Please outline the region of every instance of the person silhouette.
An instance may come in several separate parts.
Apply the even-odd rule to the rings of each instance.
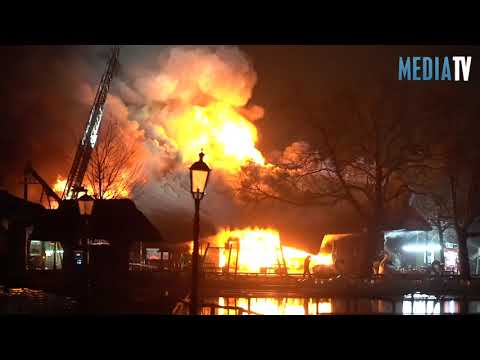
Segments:
[[[312,275],[310,271],[310,267],[311,257],[310,255],[306,257],[304,261],[304,272],[303,276],[305,279],[305,276],[311,277]]]
[[[440,276],[442,273],[441,265],[440,261],[436,260],[435,260],[431,263],[430,274],[430,275],[435,276]]]
[[[338,276],[344,276],[345,272],[345,264],[343,260],[340,259],[336,261],[334,267],[335,265],[335,270]]]

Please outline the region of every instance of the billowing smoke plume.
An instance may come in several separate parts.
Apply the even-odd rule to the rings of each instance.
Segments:
[[[234,196],[232,184],[240,167],[248,161],[263,164],[265,160],[256,146],[258,135],[253,122],[263,117],[263,108],[249,103],[257,77],[252,65],[243,53],[237,47],[172,47],[150,52],[146,57],[136,60],[130,56],[133,49],[122,49],[121,59],[122,69],[113,86],[107,102],[105,120],[114,119],[120,125],[122,141],[127,145],[135,144],[137,161],[143,164],[145,182],[140,196],[135,199],[137,204],[160,228],[167,239],[172,240],[190,239],[191,235],[192,200],[189,191],[188,166],[198,159],[198,154],[202,149],[206,154],[205,159],[214,171],[207,196],[202,205],[205,234],[211,234],[219,226],[235,226],[244,219],[240,206]],[[82,85],[80,101],[87,106],[93,101],[95,87]]]
[[[221,227],[244,227],[253,226],[274,227],[280,229],[283,239],[296,244],[310,240],[313,245],[311,251],[316,253],[322,236],[312,224],[330,220],[327,216],[320,220],[316,209],[303,209],[287,207],[283,204],[268,202],[254,205],[243,203],[235,196],[234,192],[240,167],[250,163],[265,169],[268,165],[268,161],[255,145],[258,139],[255,123],[263,117],[263,107],[249,102],[257,79],[253,66],[237,47],[181,47],[168,49],[158,53],[157,62],[145,67],[132,66],[117,83],[116,96],[128,106],[127,122],[136,124],[133,130],[142,132],[143,139],[140,143],[144,157],[148,180],[144,188],[143,195],[136,200],[137,204],[160,228],[168,239],[190,239],[192,210],[192,199],[189,193],[188,166],[198,159],[198,154],[201,149],[206,153],[205,159],[213,169],[207,195],[202,203],[204,236],[211,234]],[[271,161],[279,162],[289,159],[307,145],[303,143],[294,143],[285,150],[269,156]]]
[[[229,180],[244,162],[249,160],[263,162],[263,155],[254,147],[257,139],[256,127],[250,122],[262,118],[263,108],[248,105],[256,79],[256,74],[247,58],[236,47],[175,47],[158,52],[155,63],[143,67],[139,64],[124,69],[109,100],[107,116],[113,116],[123,124],[127,140],[135,137],[139,150],[139,160],[144,163],[146,183],[140,196],[136,201],[138,206],[157,223],[169,239],[190,238],[192,199],[189,193],[188,166],[198,159],[198,154],[202,149],[206,154],[205,159],[214,170],[208,196],[203,203],[205,222],[217,225],[229,225],[229,219],[239,218],[236,203]],[[212,225],[203,227],[207,233],[216,231]]]
[[[188,166],[196,160],[201,149],[206,153],[205,160],[213,169],[208,195],[202,203],[202,218],[204,235],[213,234],[219,227],[276,226],[282,231],[282,224],[307,222],[305,215],[278,206],[262,205],[252,206],[241,203],[234,195],[234,184],[240,167],[249,162],[262,166],[269,162],[256,146],[259,134],[254,123],[262,119],[264,112],[261,106],[249,102],[258,77],[249,59],[236,47],[123,47],[120,54],[121,70],[114,82],[106,106],[105,121],[115,120],[120,126],[119,136],[126,147],[135,146],[135,160],[143,165],[144,185],[140,196],[135,199],[137,205],[159,228],[167,240],[187,240],[191,238],[192,200],[189,191]],[[21,132],[28,133],[29,122],[35,132],[25,140],[26,151],[11,151],[19,154],[27,153],[40,173],[53,185],[58,175],[66,176],[80,135],[83,129],[105,61],[105,48],[49,48],[38,48],[35,59],[23,55],[27,63],[24,81],[31,84],[28,92],[21,94],[18,86],[14,88],[9,111],[11,119],[21,118],[24,112],[33,111],[39,116],[35,123],[30,113],[21,124]],[[17,180],[26,158],[19,158],[16,167],[6,182],[10,185]],[[67,53],[67,57],[58,57],[58,51]]]

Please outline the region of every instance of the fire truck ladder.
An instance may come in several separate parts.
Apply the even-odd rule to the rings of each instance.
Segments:
[[[109,90],[111,82],[118,68],[119,46],[113,46],[104,72],[99,85],[94,102],[91,109],[89,118],[87,122],[83,137],[80,142],[70,171],[67,180],[62,199],[70,198],[75,200],[78,196],[78,193],[85,191],[82,185],[89,162],[98,137],[104,110],[106,100]]]
[[[22,183],[24,186],[24,199],[28,201],[28,185],[41,185],[42,191],[40,198],[40,203],[42,203],[44,195],[46,196],[50,210],[52,207],[52,199],[59,205],[62,199],[52,190],[48,184],[34,169],[30,161],[28,161],[24,173],[24,180]]]

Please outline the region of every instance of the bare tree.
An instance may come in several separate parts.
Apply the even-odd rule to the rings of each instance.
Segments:
[[[132,197],[132,193],[138,194],[142,187],[142,164],[136,162],[136,156],[135,143],[127,144],[124,143],[119,131],[119,124],[112,120],[106,123],[104,128],[93,151],[87,174],[87,179],[94,192],[94,196],[99,199],[114,199]]]
[[[369,240],[367,252],[369,259],[364,268],[366,272],[370,271],[370,262],[378,251],[383,248],[383,233],[394,210],[406,204],[412,192],[422,192],[422,186],[430,171],[437,166],[433,150],[425,139],[428,121],[419,117],[411,118],[408,107],[408,102],[390,101],[380,96],[360,99],[348,97],[334,103],[324,105],[324,109],[335,109],[334,113],[325,111],[317,115],[312,130],[318,135],[314,150],[308,146],[299,146],[273,166],[268,168],[261,168],[251,164],[245,167],[240,181],[239,192],[246,200],[259,201],[266,199],[274,199],[300,206],[305,206],[310,204],[333,205],[340,203],[349,204],[359,217],[367,230]]]
[[[452,204],[449,194],[448,184],[444,184],[443,188],[436,187],[433,184],[425,193],[414,197],[413,206],[419,211],[437,233],[439,238],[440,250],[440,260],[443,265],[445,262],[444,252],[445,244],[444,246],[445,233],[447,230],[453,228],[453,220],[452,215],[453,211]]]
[[[480,126],[477,119],[478,109],[470,103],[465,103],[460,99],[454,103],[446,101],[437,101],[437,121],[435,125],[435,138],[439,140],[439,145],[441,149],[442,165],[436,184],[428,189],[434,194],[432,199],[438,208],[438,213],[445,227],[450,226],[455,230],[459,248],[459,255],[460,275],[465,279],[470,279],[470,265],[467,242],[470,235],[469,230],[474,221],[480,214],[480,207],[478,201],[480,194],[480,139],[477,135],[480,131]],[[435,212],[431,213],[435,216]]]
[[[479,130],[476,121],[472,120],[462,124],[458,124],[452,135],[452,145],[448,150],[446,157],[445,175],[449,181],[450,189],[449,195],[452,206],[452,221],[456,232],[459,248],[460,273],[464,279],[470,279],[470,268],[467,242],[469,235],[468,230],[475,220],[479,213],[479,209],[478,200],[480,196],[480,142],[477,135]]]

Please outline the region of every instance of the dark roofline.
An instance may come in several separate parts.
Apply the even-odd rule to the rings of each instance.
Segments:
[[[20,220],[29,221],[33,217],[35,217],[45,213],[46,210],[43,205],[25,200],[14,195],[4,190],[0,190],[0,217],[5,217],[16,220]]]
[[[89,219],[89,227],[95,238],[102,238],[111,240],[116,239],[125,239],[130,242],[136,241],[151,242],[165,242],[159,231],[136,206],[132,200],[128,199],[115,199],[113,200],[95,200],[91,216]],[[77,202],[73,200],[65,200],[57,210],[50,210],[43,216],[37,217],[35,236],[39,238],[59,239],[67,237],[70,238],[77,238],[82,231],[82,224]]]

